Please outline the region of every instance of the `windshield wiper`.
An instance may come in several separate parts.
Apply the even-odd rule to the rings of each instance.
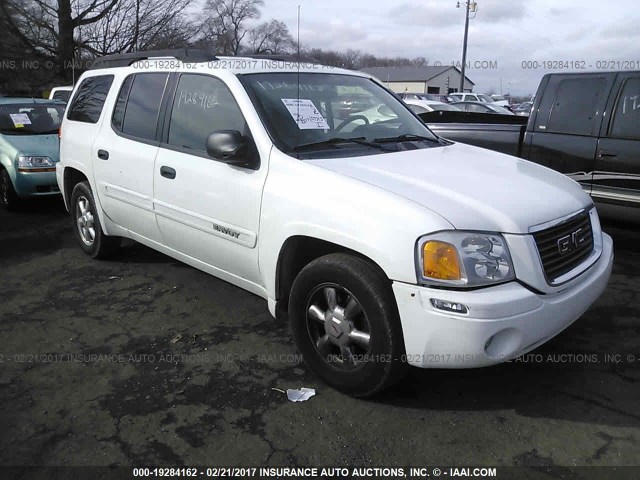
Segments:
[[[403,134],[393,137],[388,137],[378,138],[374,139],[375,142],[384,143],[393,142],[416,141],[428,141],[434,143],[441,143],[438,139],[426,137],[425,136],[410,134]]]
[[[366,141],[364,137],[345,138],[339,137],[335,137],[326,140],[298,145],[292,148],[292,151],[297,152],[316,148],[320,148],[324,146],[330,146],[345,143],[354,143],[367,146],[378,149],[388,151],[393,151],[378,143],[370,142]]]

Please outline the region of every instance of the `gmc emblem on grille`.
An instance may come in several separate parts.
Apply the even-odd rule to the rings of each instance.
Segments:
[[[564,236],[557,240],[558,251],[560,255],[564,255],[580,247],[580,245],[586,241],[586,237],[581,239],[579,236],[583,229],[581,228],[568,235]]]

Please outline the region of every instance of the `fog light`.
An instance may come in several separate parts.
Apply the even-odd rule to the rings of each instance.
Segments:
[[[430,299],[432,305],[437,309],[445,311],[459,313],[464,314],[468,313],[469,308],[465,305],[460,303],[456,303],[444,300],[436,299]]]

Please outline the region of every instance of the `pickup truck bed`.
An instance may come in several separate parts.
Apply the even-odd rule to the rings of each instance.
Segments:
[[[520,157],[528,117],[509,115],[490,114],[469,112],[435,111],[419,115],[432,131],[442,137],[455,141],[469,144]]]
[[[419,115],[433,132],[445,138],[521,157],[561,172],[578,182],[599,206],[606,206],[624,213],[625,218],[629,217],[629,206],[637,212],[640,203],[640,71],[546,74],[540,83],[530,117],[504,116],[463,112],[432,112]]]

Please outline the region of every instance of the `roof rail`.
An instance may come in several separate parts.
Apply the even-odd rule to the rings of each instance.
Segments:
[[[297,62],[316,63],[320,64],[321,62],[314,58],[302,55],[301,57],[296,54],[240,54],[239,57],[244,57],[248,58],[269,60],[278,61]]]
[[[212,53],[206,50],[183,48],[181,49],[152,50],[110,55],[97,58],[93,63],[91,69],[110,68],[128,66],[137,61],[146,60],[151,58],[166,57],[172,57],[183,62],[194,62],[192,63],[203,62],[216,61],[217,57]]]

